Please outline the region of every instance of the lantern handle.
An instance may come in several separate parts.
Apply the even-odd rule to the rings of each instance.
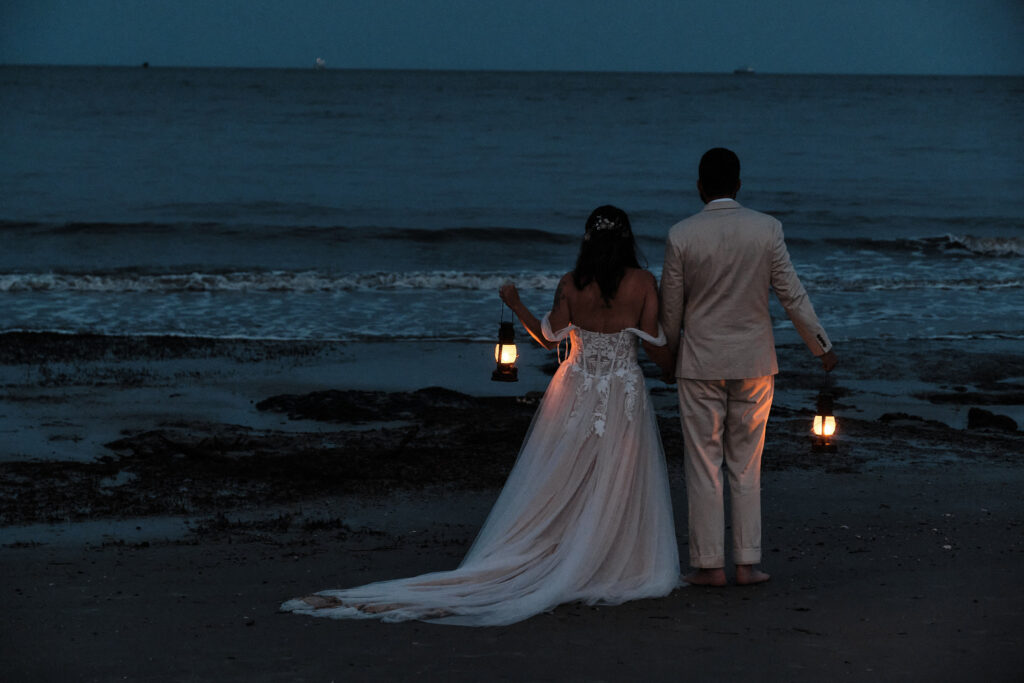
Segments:
[[[824,387],[826,390],[830,390],[834,389],[835,384],[835,380],[831,372],[823,371],[825,376]]]

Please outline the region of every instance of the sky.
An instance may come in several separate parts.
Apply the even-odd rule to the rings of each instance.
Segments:
[[[1024,0],[564,0],[0,0],[0,64],[132,65],[226,67],[311,67],[318,56],[331,68],[720,72],[747,66],[767,73],[976,74],[1024,75]]]

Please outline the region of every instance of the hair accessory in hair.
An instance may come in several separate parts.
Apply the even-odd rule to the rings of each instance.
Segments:
[[[612,231],[617,232],[620,236],[629,234],[629,226],[617,217],[598,216],[592,219],[584,236],[584,240],[589,240],[590,236],[595,232]]]

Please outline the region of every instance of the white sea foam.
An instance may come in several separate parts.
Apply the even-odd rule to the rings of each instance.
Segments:
[[[0,274],[0,294],[49,293],[58,294],[141,294],[168,295],[191,292],[222,293],[267,293],[298,294],[360,292],[496,292],[504,282],[514,281],[522,291],[551,292],[557,287],[561,274],[554,272],[470,272],[448,271],[380,272],[335,275],[316,271],[291,272],[287,271],[259,272],[242,271],[225,273],[133,274],[135,273],[92,274],[32,273]],[[823,274],[809,268],[803,279],[810,290],[843,292],[1016,290],[1024,288],[1024,279],[1003,273],[956,273],[959,277],[942,278],[916,277],[910,273],[895,275],[888,273],[851,273],[849,277],[836,277],[834,273]]]
[[[136,274],[71,274],[49,273],[0,274],[0,293],[42,292],[74,292],[111,293],[146,292],[159,293],[182,292],[317,292],[419,290],[449,290],[496,291],[504,283],[513,279],[521,289],[555,289],[560,277],[559,273],[518,273],[427,271],[396,273],[382,272],[333,275],[314,271],[292,272],[285,271],[257,272],[242,271],[226,273]]]
[[[944,247],[952,249],[960,248],[979,255],[998,256],[1024,256],[1024,238],[1003,236],[993,237],[977,237],[969,235],[960,235],[948,234]]]

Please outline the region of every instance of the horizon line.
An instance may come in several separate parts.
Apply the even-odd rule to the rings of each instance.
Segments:
[[[742,67],[717,71],[705,71],[574,69],[454,67],[417,67],[319,66],[314,62],[307,66],[269,66],[160,64],[145,61],[131,64],[35,63],[0,62],[0,68],[24,67],[29,68],[85,68],[140,69],[253,70],[335,71],[340,72],[419,72],[452,73],[478,72],[483,73],[539,73],[643,75],[732,75],[745,77],[768,76],[826,76],[835,77],[858,76],[925,77],[943,77],[960,78],[988,77],[1003,78],[1024,77],[1024,72],[1016,73],[1007,72],[995,73],[987,72],[957,73],[925,72],[883,72],[779,71],[747,71]]]

